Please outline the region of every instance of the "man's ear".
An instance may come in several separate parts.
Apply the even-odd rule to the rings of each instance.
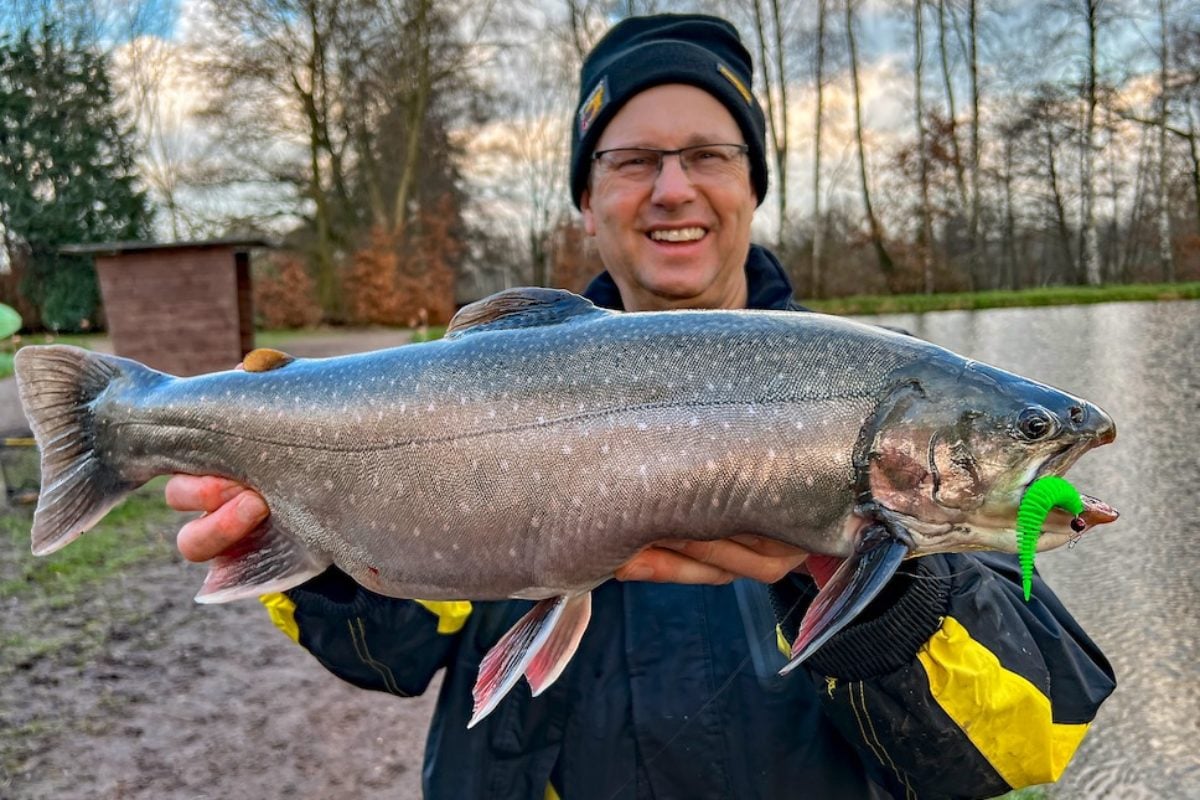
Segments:
[[[590,206],[590,191],[586,189],[581,193],[580,203],[580,207],[584,223],[585,231],[589,236],[596,236],[596,225],[593,211]]]

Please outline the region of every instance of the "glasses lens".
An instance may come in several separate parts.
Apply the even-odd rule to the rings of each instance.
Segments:
[[[741,169],[743,150],[739,145],[714,144],[687,148],[680,154],[684,166],[689,175],[697,177],[721,178],[735,174]]]
[[[662,153],[656,150],[648,149],[627,148],[610,150],[602,153],[599,158],[600,164],[609,172],[621,178],[633,181],[649,180],[658,174],[662,159]]]

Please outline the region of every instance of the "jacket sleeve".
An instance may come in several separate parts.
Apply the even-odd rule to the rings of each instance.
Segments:
[[[1016,788],[1057,780],[1082,740],[1101,703],[1115,689],[1115,677],[1106,659],[1040,578],[1035,577],[1032,601],[1024,602],[1016,557],[995,554],[926,556],[906,563],[881,596],[853,623],[820,648],[805,664],[835,725],[862,753],[897,797],[992,797]],[[771,587],[776,609],[795,608],[800,592],[812,593],[811,583],[796,576]],[[802,610],[781,617],[782,632],[791,641]]]
[[[453,658],[460,632],[472,610],[471,602],[405,600],[382,596],[360,586],[339,570],[331,567],[327,572],[286,593],[266,595],[261,598],[276,626],[315,656],[322,665],[341,678],[361,688],[383,691],[405,697],[423,694],[435,672]]]

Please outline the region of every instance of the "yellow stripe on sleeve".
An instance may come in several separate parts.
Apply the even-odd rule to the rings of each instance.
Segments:
[[[559,795],[554,788],[550,783],[548,783],[545,792],[544,796],[544,800],[561,800]]]
[[[1040,690],[1025,678],[1005,668],[994,654],[970,636],[969,632],[954,618],[946,617],[942,627],[917,654],[927,674],[932,695],[938,704],[966,734],[972,743],[1011,787],[1018,788],[1057,780],[1088,730],[1088,724],[1060,724],[1052,722],[1051,702]]]
[[[461,630],[472,610],[472,604],[468,601],[430,601],[417,599],[415,601],[438,617],[437,633],[442,634],[454,634]]]
[[[266,608],[272,622],[278,628],[294,642],[299,643],[299,631],[294,614],[296,606],[294,602],[283,593],[271,593],[260,596],[260,601]]]

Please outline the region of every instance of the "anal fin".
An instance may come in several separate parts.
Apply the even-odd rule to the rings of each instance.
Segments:
[[[575,651],[590,619],[591,608],[590,591],[582,594],[557,596],[540,601],[528,612],[491,648],[482,661],[473,691],[474,705],[468,728],[472,727],[488,715],[525,674],[536,697],[557,679]]]
[[[275,524],[272,517],[268,517],[252,532],[210,562],[209,571],[195,601],[202,603],[222,603],[290,589],[323,572],[330,564],[331,560],[319,558],[310,553],[297,538],[284,531]]]
[[[810,606],[801,623],[798,635],[792,646],[790,661],[781,669],[780,674],[787,674],[798,666],[830,638],[853,621],[886,585],[910,551],[909,545],[888,533],[883,525],[872,528],[865,534],[854,554],[845,560],[820,591]]]

